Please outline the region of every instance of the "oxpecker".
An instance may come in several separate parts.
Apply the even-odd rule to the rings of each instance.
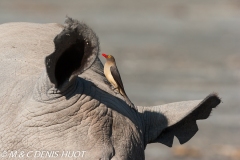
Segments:
[[[115,59],[112,55],[108,55],[103,53],[102,56],[104,56],[106,58],[106,62],[104,66],[104,73],[108,81],[113,85],[115,91],[116,88],[118,92],[124,97],[126,102],[131,108],[136,109],[134,105],[130,100],[127,95],[124,89],[124,88],[119,71],[118,70]]]

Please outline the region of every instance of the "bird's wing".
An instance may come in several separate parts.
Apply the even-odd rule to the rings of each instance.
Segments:
[[[125,90],[124,89],[123,83],[122,82],[121,77],[118,70],[116,66],[111,66],[110,69],[113,79],[115,80],[117,84],[121,89],[123,93],[119,90],[120,94],[123,94],[122,95],[125,99],[127,104],[132,108],[136,110],[136,108],[132,102],[130,100],[126,94]]]
[[[110,69],[112,76],[118,85],[123,91],[125,93],[123,84],[121,78],[121,77],[118,70],[116,66],[111,66]]]

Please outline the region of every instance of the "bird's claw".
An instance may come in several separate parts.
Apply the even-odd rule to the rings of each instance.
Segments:
[[[112,90],[117,94],[119,94],[118,89],[114,87],[111,87]]]

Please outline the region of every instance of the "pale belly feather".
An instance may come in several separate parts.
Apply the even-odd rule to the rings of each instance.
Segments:
[[[106,66],[108,67],[104,66],[104,73],[107,79],[114,87],[114,88],[118,88],[118,86],[113,77],[110,71],[110,66]]]

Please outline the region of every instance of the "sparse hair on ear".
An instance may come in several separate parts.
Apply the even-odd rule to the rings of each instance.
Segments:
[[[46,57],[45,62],[47,73],[49,77],[51,82],[55,84],[55,87],[59,87],[65,82],[70,81],[77,76],[89,68],[93,63],[97,57],[99,52],[99,43],[98,38],[94,31],[85,24],[71,18],[67,17],[62,32],[57,35],[54,40],[55,47],[55,51],[53,53]]]

